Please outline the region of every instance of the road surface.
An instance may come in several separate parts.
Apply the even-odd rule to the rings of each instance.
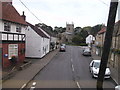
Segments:
[[[92,78],[92,76],[89,71],[89,64],[91,60],[91,57],[87,57],[82,55],[82,48],[77,46],[67,46],[66,48],[66,52],[59,52],[43,70],[28,84],[27,88],[82,88],[80,89],[89,88],[96,88],[96,81],[98,81],[94,78]],[[106,79],[104,83],[104,88],[114,88],[115,86],[111,79]]]

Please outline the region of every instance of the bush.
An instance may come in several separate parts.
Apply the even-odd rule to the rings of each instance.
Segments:
[[[87,46],[87,44],[85,43],[81,43],[80,46]]]

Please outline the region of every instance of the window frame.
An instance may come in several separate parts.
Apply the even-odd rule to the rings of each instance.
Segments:
[[[22,32],[22,28],[21,25],[16,25],[16,32],[21,33]]]
[[[11,31],[11,23],[7,22],[4,22],[4,31]]]

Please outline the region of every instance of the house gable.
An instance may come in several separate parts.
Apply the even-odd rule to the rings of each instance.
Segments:
[[[0,2],[0,7],[2,7],[2,9],[0,9],[0,12],[2,12],[2,17],[0,17],[0,19],[5,20],[5,21],[9,21],[9,22],[18,23],[18,24],[27,25],[27,23],[25,22],[25,20],[23,19],[23,17],[20,16],[20,15],[14,7],[10,2]],[[1,11],[2,10],[2,11]]]
[[[98,34],[102,34],[106,32],[106,27],[103,27],[98,33]]]
[[[42,31],[35,26],[29,23],[27,24],[40,36],[45,38],[49,38],[49,37],[45,35]]]

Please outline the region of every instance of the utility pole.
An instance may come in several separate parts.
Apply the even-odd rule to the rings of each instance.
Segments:
[[[112,36],[114,28],[115,21],[117,9],[118,4],[118,0],[111,0],[109,14],[107,25],[107,27],[105,39],[103,49],[103,53],[102,54],[100,68],[97,81],[97,90],[103,90],[103,85],[104,77],[107,65],[109,54],[112,41]]]

